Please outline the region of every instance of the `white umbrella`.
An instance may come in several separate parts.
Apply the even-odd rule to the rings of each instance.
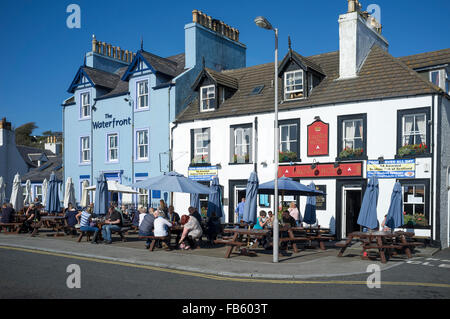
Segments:
[[[69,203],[72,203],[73,206],[76,206],[76,202],[75,195],[74,185],[71,177],[68,177],[66,182],[64,196],[64,200],[63,202],[64,208],[67,208]]]
[[[6,198],[6,185],[2,176],[0,176],[0,204],[3,204],[5,202]]]
[[[129,194],[137,194],[139,193],[132,188],[131,187],[120,184],[116,181],[107,181],[108,187],[108,191],[111,192],[115,192]],[[96,190],[96,185],[91,186],[86,188],[87,190],[92,191]]]
[[[30,205],[32,201],[31,190],[31,181],[28,179],[26,182],[25,187],[25,191],[24,206],[28,206]]]
[[[48,186],[48,180],[46,179],[44,179],[42,186],[42,204],[45,208],[47,200]]]
[[[89,186],[89,182],[86,180],[85,179],[82,183],[82,195],[80,203],[81,208],[82,207],[86,207],[90,204],[89,197],[89,193],[87,189]]]
[[[24,206],[23,195],[22,187],[21,182],[20,175],[17,173],[14,178],[13,184],[12,187],[12,193],[10,202],[12,203],[13,207],[16,211],[18,211],[22,210]]]

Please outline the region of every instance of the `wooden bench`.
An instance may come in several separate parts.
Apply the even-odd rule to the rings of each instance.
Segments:
[[[170,236],[140,236],[137,238],[142,239],[152,239],[152,242],[149,248],[149,251],[154,251],[155,246],[158,241],[169,242],[170,238]],[[170,250],[170,247],[169,248]]]
[[[121,227],[121,229],[119,230],[111,230],[111,234],[118,234],[120,237],[122,241],[122,242],[126,242],[126,237],[125,239],[124,234],[125,234],[132,228],[130,227]]]
[[[7,234],[18,234],[21,228],[22,224],[23,223],[0,223],[0,232],[4,229],[5,229],[4,233]],[[12,229],[14,230],[11,230]]]
[[[220,239],[214,240],[214,243],[217,244],[225,244],[227,247],[228,245],[227,250],[225,256],[225,258],[229,258],[233,249],[236,247],[239,247],[247,245],[246,243],[242,242],[236,241],[236,237],[235,239],[234,236],[230,239]]]
[[[82,239],[85,235],[88,242],[89,240],[90,242],[90,236],[95,232],[93,231],[81,231],[80,227],[79,229],[78,227],[77,231],[79,234],[77,241],[77,242],[81,242]]]

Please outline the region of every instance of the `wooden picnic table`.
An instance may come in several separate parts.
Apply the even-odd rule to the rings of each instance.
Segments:
[[[55,236],[59,236],[64,235],[64,231],[62,235],[59,231],[63,231],[66,226],[66,218],[63,216],[53,216],[49,215],[47,216],[42,216],[41,218],[41,222],[48,228],[52,228],[57,233],[53,235]]]
[[[325,246],[324,241],[328,241],[334,237],[327,235],[331,231],[326,228],[320,228],[320,226],[312,227],[292,227],[288,225],[280,226],[280,235],[283,232],[287,232],[288,236],[286,237],[281,237],[279,241],[280,245],[284,242],[291,242],[292,247],[295,253],[299,253],[298,252],[297,242],[311,243],[313,241],[317,241],[321,250],[326,250]]]
[[[270,230],[265,229],[259,230],[261,229],[246,229],[241,228],[237,229],[224,229],[223,233],[234,234],[230,239],[219,239],[214,241],[214,243],[223,244],[228,246],[226,251],[225,258],[229,258],[232,252],[235,247],[240,247],[247,246],[251,238],[257,239],[261,239],[261,238],[270,234]],[[248,253],[247,249],[241,249],[241,254],[246,254]]]
[[[415,233],[407,232],[396,232],[376,231],[368,232],[354,232],[349,234],[346,240],[336,243],[336,246],[341,248],[338,257],[342,257],[346,249],[351,243],[353,239],[359,239],[362,243],[362,250],[361,254],[362,259],[367,259],[364,253],[371,249],[377,249],[382,263],[386,263],[391,254],[396,250],[404,250],[408,258],[412,258],[411,248],[424,244],[406,240],[413,237]]]

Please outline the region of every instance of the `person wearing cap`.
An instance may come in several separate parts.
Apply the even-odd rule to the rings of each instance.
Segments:
[[[41,217],[40,215],[40,211],[37,209],[35,204],[31,203],[27,210],[26,215],[26,219],[23,223],[21,230],[21,232],[32,232],[33,230],[31,226],[32,223],[36,221],[40,221]]]

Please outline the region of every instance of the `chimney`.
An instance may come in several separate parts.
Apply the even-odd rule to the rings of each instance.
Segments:
[[[357,77],[360,70],[366,58],[375,44],[379,46],[387,52],[389,44],[385,38],[381,34],[381,25],[374,17],[369,15],[367,11],[362,11],[362,4],[357,0],[348,0],[348,13],[339,16],[339,45],[340,79],[344,79]]]

